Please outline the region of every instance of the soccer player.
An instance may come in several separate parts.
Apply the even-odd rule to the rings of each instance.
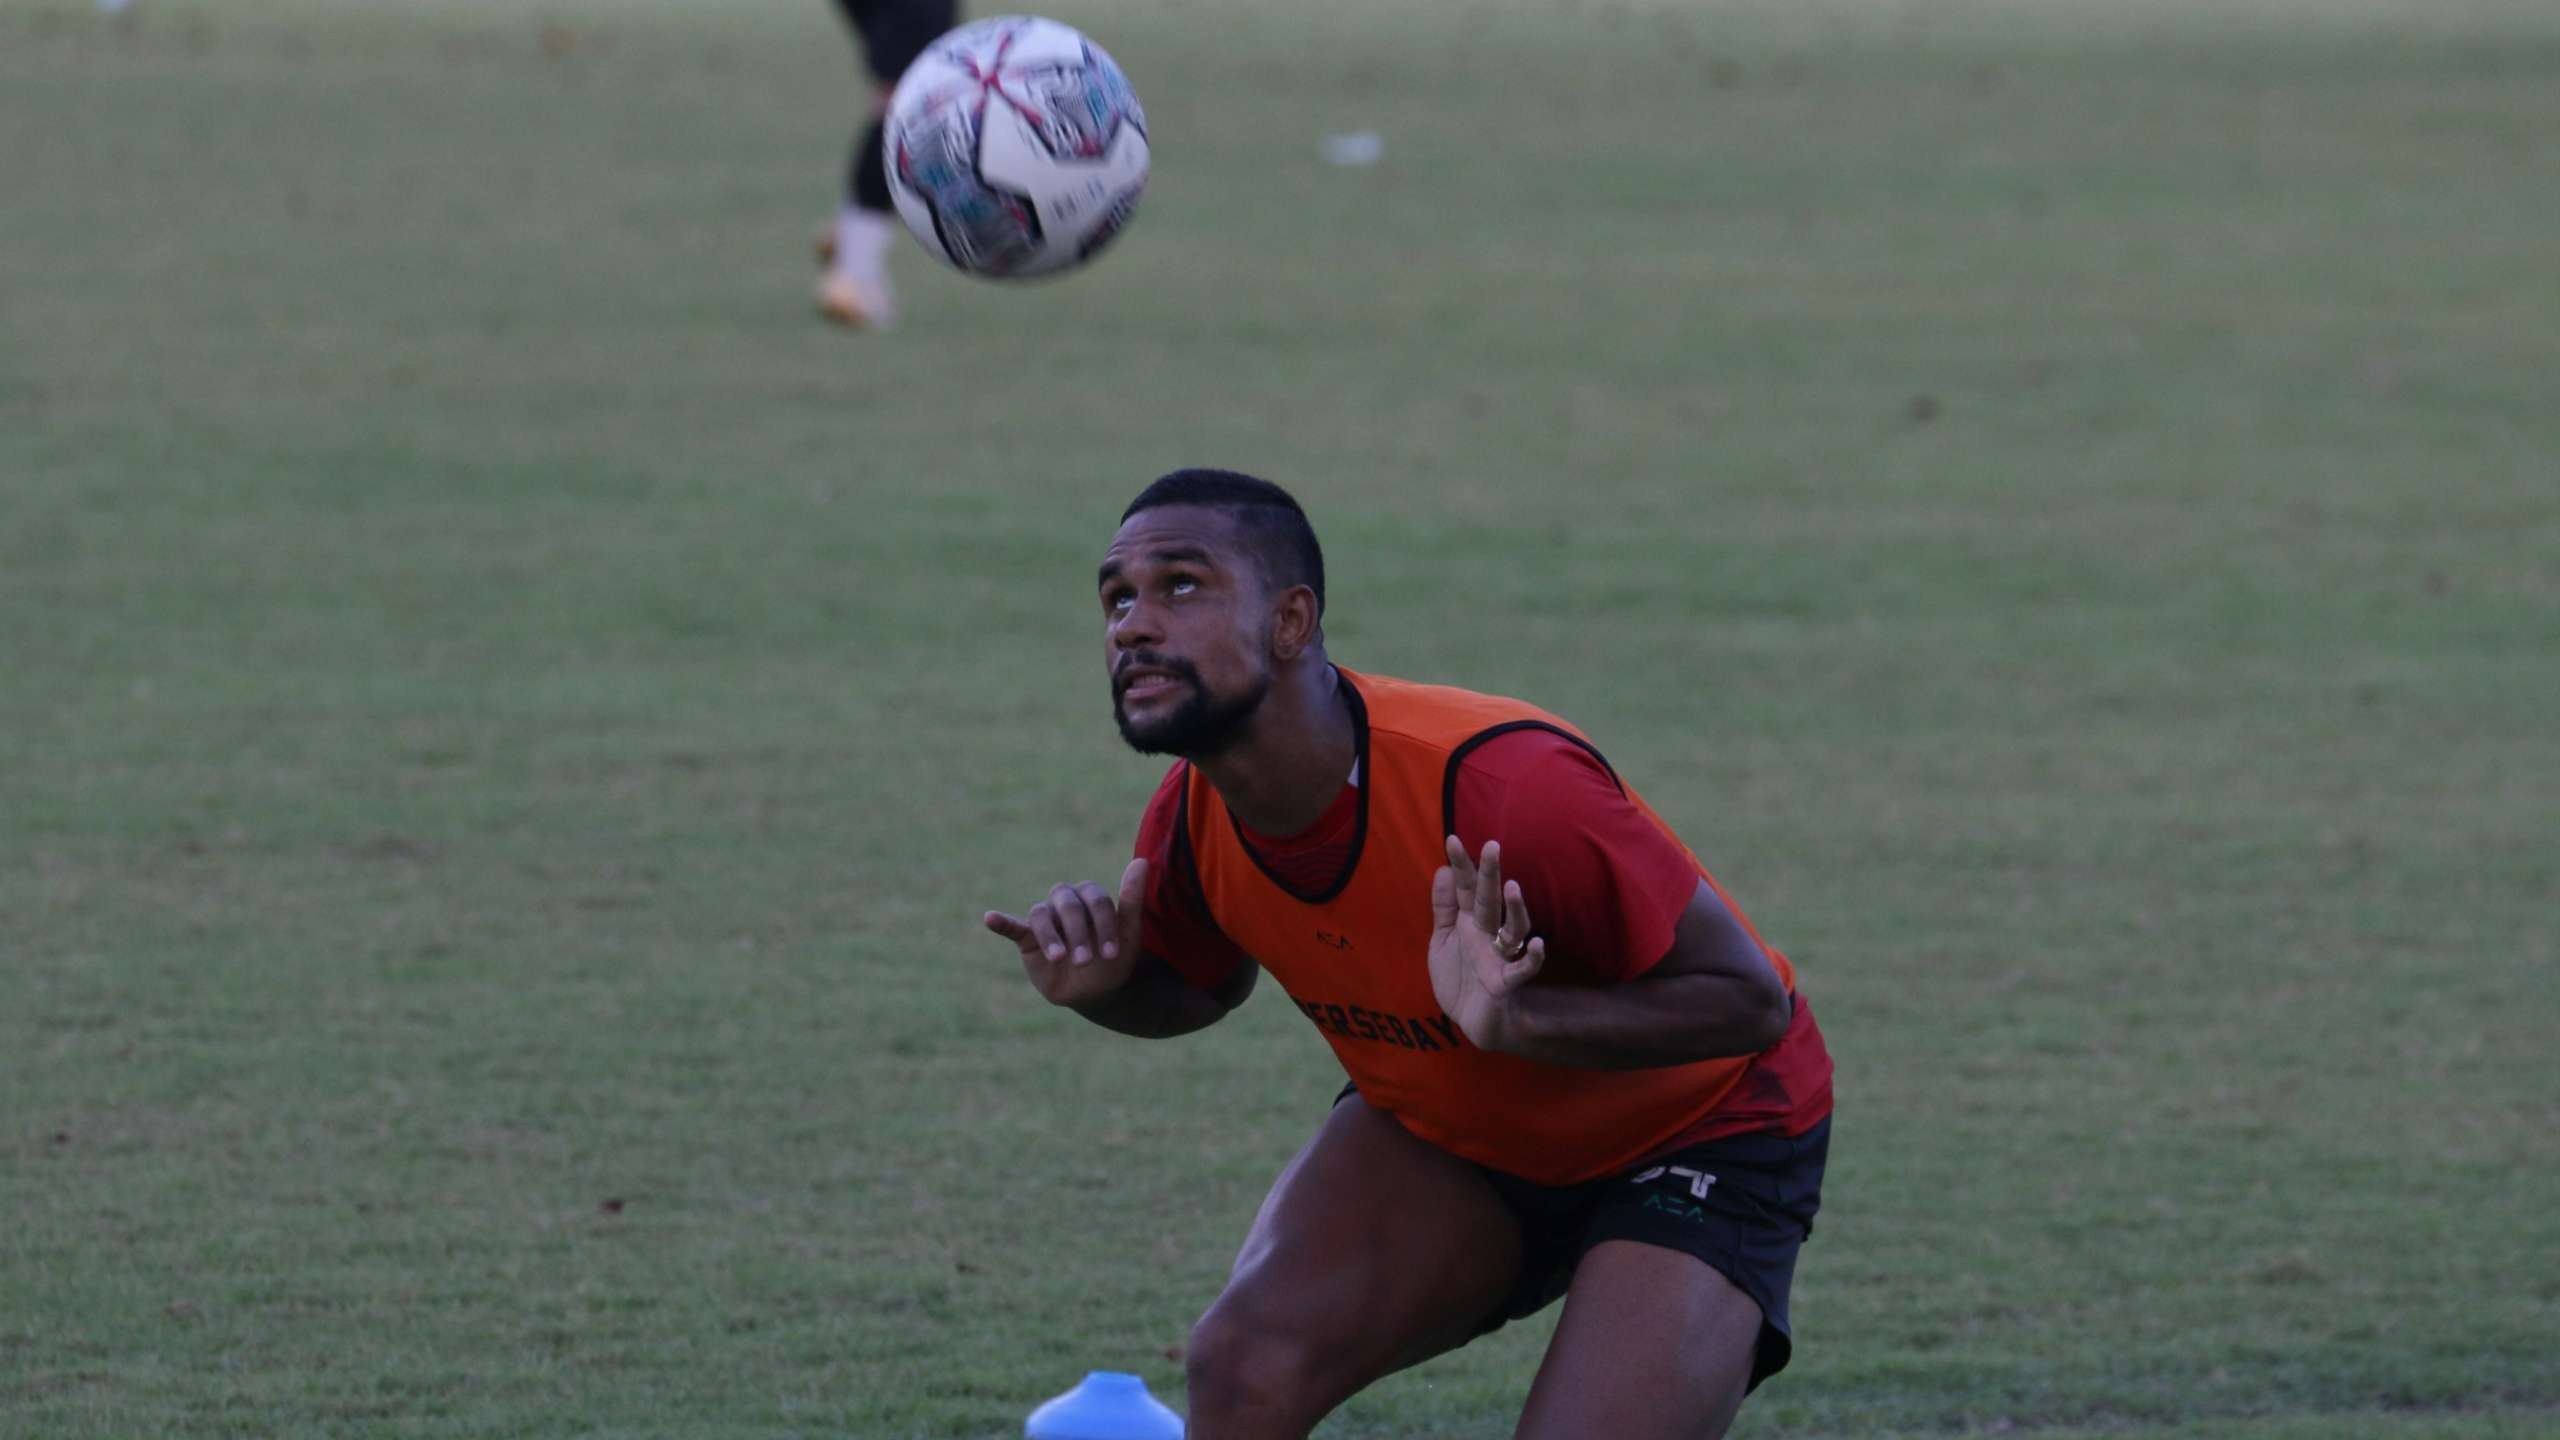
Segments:
[[[1830,1060],[1786,958],[1766,944],[1679,838],[1566,721],[1520,701],[1357,673],[1332,663],[1323,641],[1323,557],[1304,512],[1279,486],[1232,472],[1185,469],[1156,480],[1128,507],[1098,571],[1107,665],[1121,735],[1141,753],[1173,755],[1118,887],[1062,883],[1024,914],[986,913],[1045,999],[1135,1037],[1178,1036],[1222,1019],[1267,970],[1335,1051],[1351,1082],[1267,1195],[1222,1292],[1193,1329],[1186,1359],[1193,1440],[1299,1437],[1365,1385],[1565,1298],[1562,1316],[1527,1398],[1519,1435],[1569,1440],[1721,1436],[1750,1389],[1788,1362],[1790,1275],[1818,1204],[1831,1109]]]
[[[822,316],[853,328],[889,328],[896,322],[897,302],[886,263],[899,229],[885,174],[882,119],[895,82],[932,41],[956,25],[956,0],[835,0],[859,38],[874,82],[870,115],[857,136],[847,170],[845,193],[835,220],[818,245],[821,268],[816,300]]]

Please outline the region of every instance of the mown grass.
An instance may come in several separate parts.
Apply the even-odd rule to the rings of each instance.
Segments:
[[[1264,1186],[1338,1083],[1319,1041],[1268,1002],[1191,1042],[1123,1043],[1042,1008],[972,917],[1063,877],[1115,871],[1155,771],[1117,749],[1094,665],[1089,568],[1126,496],[1176,463],[1241,465],[1298,489],[1332,552],[1334,651],[1355,666],[1531,696],[1583,722],[1798,962],[1842,1068],[1834,1174],[1797,1290],[1798,1364],[1745,1412],[1749,1434],[2526,1437],[2552,1428],[2560,1195],[2552,1042],[2560,815],[2560,283],[2560,16],[2531,3],[2031,6],[1077,3],[1150,104],[1159,173],[1134,231],[1091,273],[1034,290],[973,286],[903,254],[911,323],[885,341],[825,333],[804,314],[802,257],[853,118],[852,61],[821,6],[153,4],[118,19],[38,0],[0,21],[0,1193],[0,1433],[36,1435],[996,1435],[1089,1367],[1142,1370],[1161,1391]],[[1336,1437],[1503,1433],[1545,1334],[1537,1323],[1380,1386],[1327,1428]],[[1374,170],[1325,167],[1321,135],[1382,134]]]

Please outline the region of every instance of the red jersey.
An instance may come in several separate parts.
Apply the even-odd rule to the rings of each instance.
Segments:
[[[1550,959],[1537,984],[1610,984],[1638,978],[1669,950],[1675,925],[1700,881],[1715,883],[1690,852],[1569,725],[1519,702],[1341,672],[1357,729],[1359,765],[1331,810],[1297,837],[1248,833],[1187,764],[1174,765],[1146,811],[1137,851],[1152,861],[1144,918],[1147,948],[1203,988],[1217,986],[1249,955],[1265,967],[1326,1037],[1366,1098],[1426,1139],[1491,1166],[1552,1184],[1593,1177],[1708,1138],[1760,1129],[1800,1134],[1830,1113],[1830,1062],[1802,996],[1786,1036],[1761,1055],[1636,1071],[1585,1071],[1474,1051],[1432,998],[1426,968],[1429,875],[1442,863],[1440,836],[1454,831],[1473,852],[1489,837],[1503,842],[1505,874],[1519,882]],[[1792,964],[1770,949],[1771,963],[1793,990]]]

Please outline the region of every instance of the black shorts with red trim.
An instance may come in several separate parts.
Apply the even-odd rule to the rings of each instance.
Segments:
[[[1692,1255],[1722,1275],[1756,1303],[1763,1315],[1749,1385],[1753,1388],[1788,1364],[1793,1349],[1788,1304],[1797,1252],[1812,1232],[1827,1157],[1830,1118],[1796,1136],[1766,1132],[1725,1137],[1682,1148],[1624,1172],[1570,1185],[1547,1186],[1477,1164],[1521,1226],[1522,1268],[1510,1294],[1477,1332],[1482,1335],[1535,1313],[1564,1295],[1583,1255],[1603,1241],[1628,1240]]]
[[[1621,1174],[1563,1187],[1544,1186],[1478,1165],[1522,1225],[1523,1257],[1521,1277],[1485,1332],[1537,1312],[1564,1294],[1583,1254],[1604,1241],[1627,1240],[1693,1255],[1730,1281],[1761,1308],[1762,1319],[1749,1386],[1753,1388],[1788,1364],[1793,1348],[1788,1302],[1798,1249],[1811,1233],[1827,1156],[1830,1121],[1828,1117],[1800,1136],[1760,1133],[1719,1138],[1681,1149]]]

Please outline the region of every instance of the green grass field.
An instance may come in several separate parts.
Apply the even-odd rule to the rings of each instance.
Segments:
[[[1041,1006],[976,913],[1118,867],[1156,773],[1111,733],[1089,577],[1121,503],[1159,470],[1199,462],[1267,472],[1304,496],[1331,551],[1334,654],[1357,667],[1529,696],[1580,720],[1798,962],[1841,1068],[1829,1202],[1797,1281],[1798,1363],[1746,1408],[1742,1433],[2524,1440],[2560,1423],[2560,9],[2538,0],[2232,0],[2228,3],[1060,0],[1118,55],[1151,108],[1157,180],[1121,248],[1066,284],[1000,290],[902,262],[910,324],[887,340],[826,332],[808,313],[806,253],[854,118],[853,55],[818,2],[145,0],[119,21],[72,0],[0,1],[0,1436],[998,1437],[1088,1368],[1133,1368],[1178,1401],[1178,1348],[1266,1186],[1339,1084],[1320,1038],[1272,996],[1189,1041],[1124,1042]],[[1376,1388],[1320,1432],[1330,1438],[1504,1435],[1549,1327],[1542,1320]],[[1375,169],[1326,167],[1323,135],[1380,131]]]

